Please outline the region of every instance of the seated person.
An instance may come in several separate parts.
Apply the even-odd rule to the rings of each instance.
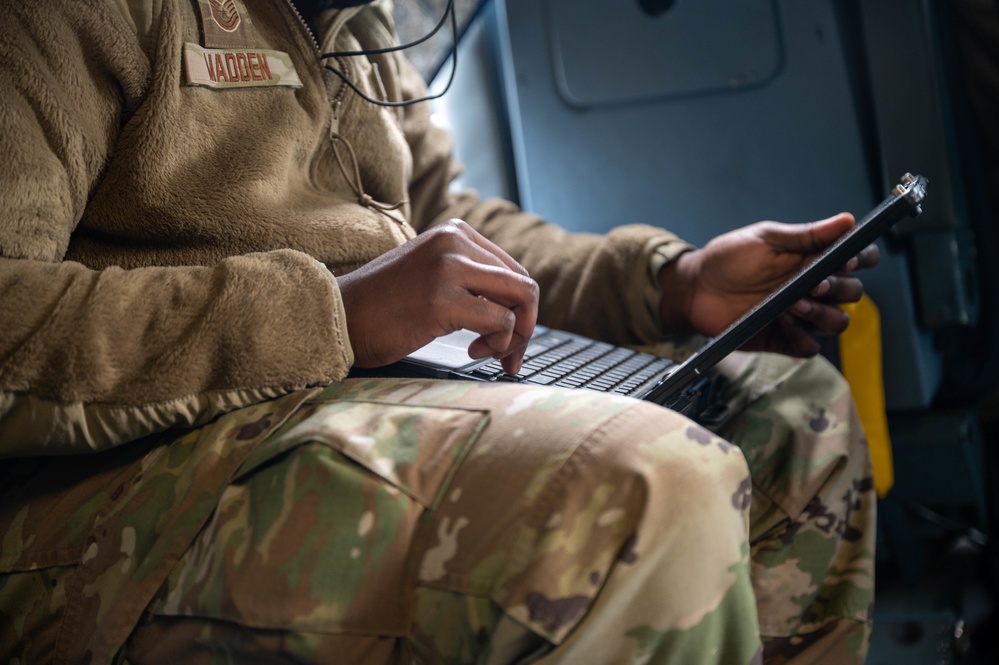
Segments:
[[[731,416],[712,432],[659,405],[585,391],[417,379],[349,379],[350,368],[389,364],[439,335],[464,327],[480,335],[469,351],[517,371],[536,321],[618,343],[651,345],[688,333],[715,334],[854,223],[849,214],[806,225],[754,224],[695,249],[657,227],[621,226],[605,236],[568,233],[505,202],[448,192],[454,173],[448,136],[430,124],[426,102],[394,107],[366,100],[402,102],[426,95],[422,80],[398,51],[345,55],[395,44],[389,4],[225,0],[7,3],[0,31],[0,141],[6,158],[0,201],[0,661],[19,662],[632,663],[863,662],[870,630],[875,505],[865,441],[843,379],[817,353],[816,334],[841,331],[848,322],[836,303],[859,299],[863,287],[851,271],[877,263],[877,248],[865,250],[723,366]],[[325,69],[320,53],[335,51],[329,60],[359,91]]]

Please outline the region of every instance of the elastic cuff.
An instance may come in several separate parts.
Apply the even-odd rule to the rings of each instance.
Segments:
[[[635,281],[643,286],[638,290],[643,300],[642,306],[632,311],[642,312],[642,316],[636,317],[635,330],[641,340],[647,344],[654,344],[667,338],[667,333],[663,330],[659,314],[659,309],[663,294],[658,281],[658,274],[665,265],[673,261],[685,252],[693,250],[694,246],[678,239],[658,237],[648,241],[642,251],[641,258],[636,264]]]
[[[339,285],[334,275],[330,274],[336,293],[333,299],[334,305],[334,329],[337,336],[337,341],[342,351],[343,359],[345,366],[348,370],[353,366],[355,359],[351,341],[349,337],[348,330],[347,319],[342,296],[339,291]],[[328,271],[324,265],[323,269]]]

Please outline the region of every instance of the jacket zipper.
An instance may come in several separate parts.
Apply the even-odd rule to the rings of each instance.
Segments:
[[[340,139],[339,134],[339,123],[341,106],[348,87],[345,82],[341,81],[340,86],[335,96],[330,100],[332,110],[329,137],[335,151],[335,142]],[[298,10],[290,0],[285,0],[285,4],[290,7],[297,19],[299,24],[311,41],[319,65],[322,70],[322,51],[313,32]],[[336,55],[334,58],[344,75],[348,77],[351,75],[350,62]],[[388,214],[388,210],[382,210],[383,214],[403,227],[409,226],[405,219],[398,219]]]
[[[308,36],[318,60],[321,64],[321,57],[322,51],[314,34],[294,4],[291,0],[285,0],[285,5],[292,10],[298,21],[300,26],[307,35]]]
[[[322,58],[322,50],[313,32],[297,8],[291,0],[285,0],[285,5],[291,9],[299,24],[311,43],[321,70],[323,69]],[[332,109],[330,133],[331,140],[338,134],[341,105],[347,89],[346,84],[341,81],[336,95],[330,100]],[[339,57],[334,58],[344,75],[350,76],[350,69],[349,62]]]

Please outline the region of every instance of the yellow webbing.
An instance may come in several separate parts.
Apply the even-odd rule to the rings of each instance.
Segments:
[[[874,302],[865,294],[859,302],[842,305],[843,310],[852,318],[846,331],[839,336],[839,345],[841,369],[851,388],[867,438],[872,459],[875,488],[879,497],[884,497],[894,483],[892,451],[886,416],[882,369],[882,353],[879,311]]]

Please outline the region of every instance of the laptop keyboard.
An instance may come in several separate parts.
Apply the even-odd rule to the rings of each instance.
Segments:
[[[629,349],[560,332],[552,332],[533,339],[525,353],[525,358],[521,371],[515,376],[505,374],[499,361],[492,360],[474,369],[471,374],[487,381],[509,381],[574,388],[581,388],[630,396],[674,365],[673,361]]]

